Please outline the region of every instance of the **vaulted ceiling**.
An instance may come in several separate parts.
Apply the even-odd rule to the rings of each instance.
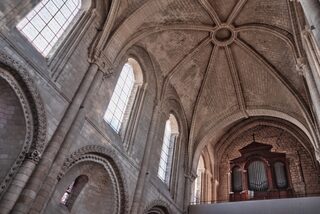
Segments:
[[[165,87],[170,84],[174,87],[181,100],[189,126],[192,130],[194,138],[201,136],[214,124],[234,114],[242,114],[245,118],[254,115],[260,110],[281,112],[294,118],[307,126],[308,101],[303,78],[296,71],[296,60],[302,56],[298,34],[298,26],[295,12],[299,11],[297,5],[289,0],[134,0],[121,1],[113,33],[106,47],[106,56],[112,63],[134,44],[144,47],[148,52],[156,60],[165,79]]]

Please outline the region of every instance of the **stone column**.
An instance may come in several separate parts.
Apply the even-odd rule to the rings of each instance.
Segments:
[[[303,43],[304,48],[306,52],[308,63],[309,61],[310,68],[312,73],[315,80],[316,85],[319,92],[320,94],[320,46],[317,46],[317,45],[310,29],[306,27],[306,29],[301,32],[301,35]],[[305,58],[302,58],[302,62],[304,59]]]
[[[141,203],[143,197],[144,189],[148,182],[149,172],[148,172],[150,165],[150,157],[153,145],[155,134],[156,132],[157,134],[158,121],[160,114],[160,107],[157,103],[154,107],[152,116],[151,121],[152,121],[149,130],[145,147],[143,157],[136,187],[134,194],[133,201],[131,209],[131,213],[134,214],[142,213],[144,211],[140,211],[142,210]]]
[[[69,151],[72,145],[79,134],[80,130],[84,123],[86,114],[88,109],[90,109],[92,96],[96,93],[97,89],[101,84],[103,80],[103,73],[100,71],[98,71],[93,80],[86,97],[84,99],[77,114],[76,118],[72,126],[67,134],[63,143],[56,157],[52,166],[49,174],[46,178],[44,183],[36,198],[32,208],[31,207],[31,212],[34,211],[42,213],[43,212],[53,193],[54,193],[55,187],[58,182],[57,177],[64,162],[66,157],[71,154]]]
[[[67,134],[75,119],[83,101],[86,96],[94,78],[98,70],[98,66],[95,64],[91,64],[89,68],[81,82],[76,93],[64,115],[62,119],[49,144],[43,154],[38,166],[36,168],[32,174],[31,178],[22,192],[16,204],[13,209],[12,213],[28,213],[44,181],[50,170],[54,160]]]
[[[206,191],[205,189],[206,195],[206,201],[210,202],[211,204],[213,200],[212,193],[213,187],[212,182],[213,178],[212,180],[212,175],[210,171],[206,169]]]
[[[191,189],[193,188],[191,188],[194,182],[197,177],[196,173],[190,173],[187,175],[186,173],[185,178],[185,184],[184,201],[184,213],[187,213],[187,211],[191,201],[190,199],[191,195]]]
[[[203,172],[201,172],[201,186],[200,201],[201,203],[205,203],[209,202],[207,200],[207,195],[206,197],[208,188],[207,183],[207,175],[205,171]]]
[[[320,45],[320,4],[319,0],[299,0],[302,6],[304,13],[309,24],[313,32],[317,43],[319,47]]]
[[[232,171],[230,170],[227,174],[227,197],[230,201],[230,193],[231,193],[233,192],[232,187]]]
[[[247,170],[243,170],[242,173],[242,192],[240,193],[244,193],[246,196],[245,200],[248,200],[249,198],[249,194],[248,189],[249,191],[248,182],[248,174]],[[243,197],[242,195],[241,197]]]
[[[306,81],[310,95],[313,106],[314,111],[317,122],[317,124],[319,128],[320,120],[320,94],[317,87],[314,77],[309,65],[307,63],[305,59],[306,58],[301,58],[299,59],[298,60],[297,69],[304,77]]]
[[[1,200],[0,207],[1,213],[9,213],[13,207],[19,196],[26,184],[31,175],[40,159],[39,152],[35,150],[31,152],[27,155],[27,156],[20,168],[18,172],[15,176],[12,182],[7,190]]]

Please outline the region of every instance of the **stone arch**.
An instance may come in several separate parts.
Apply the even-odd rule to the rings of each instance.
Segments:
[[[17,62],[4,54],[0,54],[0,78],[2,90],[1,96],[2,104],[10,104],[10,106],[1,106],[7,109],[1,113],[11,114],[11,122],[9,117],[3,118],[2,119],[4,123],[2,129],[10,135],[10,141],[14,144],[6,145],[6,147],[13,145],[14,149],[6,150],[11,152],[5,156],[11,161],[5,167],[7,172],[3,175],[0,182],[1,182],[0,196],[2,195],[15,175],[18,171],[25,158],[38,162],[46,144],[46,116],[42,100],[38,91],[27,71]],[[6,97],[5,92],[12,97],[10,98]],[[1,135],[3,139],[5,139],[5,135]],[[18,135],[20,139],[16,139]],[[16,124],[15,130],[14,129],[15,124]]]
[[[46,209],[48,213],[53,210],[60,210],[63,214],[63,209],[59,204],[62,194],[74,179],[82,174],[89,177],[88,185],[100,185],[106,194],[102,197],[110,196],[110,198],[104,198],[103,206],[107,204],[114,208],[112,213],[128,213],[128,197],[126,181],[125,180],[121,173],[122,168],[118,159],[113,150],[99,146],[91,145],[82,148],[73,153],[70,157],[66,159],[61,171],[58,176],[59,181],[49,204]],[[105,179],[100,180],[96,178],[88,172],[93,169],[97,169],[98,171]],[[85,209],[88,213],[92,212],[90,204]],[[82,195],[82,200],[86,197],[83,195],[87,193],[84,188]],[[73,207],[77,207],[76,203]],[[104,208],[100,211],[103,212]]]
[[[229,129],[234,126],[240,122],[248,118],[240,112],[238,112],[227,117],[221,120],[217,123],[210,125],[205,132],[192,143],[197,144],[192,151],[190,149],[191,154],[189,154],[191,158],[190,161],[190,166],[192,171],[196,170],[196,165],[202,150],[210,142],[218,142],[220,138],[221,138],[226,134],[225,130]],[[277,118],[277,119],[288,122],[288,123],[293,125],[302,133],[306,136],[309,142],[315,147],[316,144],[314,139],[315,139],[311,129],[293,117],[285,113],[278,111],[274,110],[258,109],[253,109],[247,112],[253,117],[259,117],[261,116]]]
[[[154,200],[156,201],[152,201],[149,205],[147,205],[145,209],[144,214],[170,214],[172,213],[167,203],[166,203],[161,200]]]
[[[274,152],[287,153],[288,165],[292,180],[289,179],[292,185],[295,194],[313,194],[319,190],[318,184],[319,180],[317,177],[318,169],[318,164],[315,157],[314,149],[308,137],[300,128],[293,124],[282,119],[270,117],[254,117],[238,123],[228,130],[228,131],[214,146],[215,170],[215,179],[218,183],[216,191],[216,200],[228,200],[228,195],[227,191],[230,186],[228,175],[230,171],[228,161],[240,156],[239,149],[252,142],[251,132],[256,133],[256,138],[259,142],[272,145]],[[273,139],[280,134],[284,136],[281,141]],[[300,182],[305,180],[305,174],[308,182]],[[303,167],[303,171],[301,171],[300,167]],[[310,189],[310,184],[314,186]],[[264,160],[261,156],[260,160]],[[249,132],[251,133],[249,137]],[[270,132],[270,134],[265,134]]]
[[[156,64],[156,63],[150,56],[145,49],[139,46],[133,46],[129,49],[128,49],[126,53],[115,61],[114,66],[114,71],[117,72],[121,71],[122,68],[125,63],[131,58],[135,60],[139,65],[141,69],[141,71],[142,77],[139,79],[143,79],[143,84],[145,85],[147,84],[148,89],[151,93],[149,94],[153,94],[155,95],[155,99],[158,100],[160,96],[159,93],[159,86],[161,77],[159,76],[160,72],[155,72],[160,69],[160,66]]]
[[[184,159],[184,163],[188,163],[188,158],[189,158],[187,150],[188,148],[187,141],[188,143],[188,123],[186,115],[183,107],[175,88],[170,85],[171,86],[166,89],[162,89],[167,90],[165,95],[162,99],[161,106],[163,112],[169,117],[169,113],[170,114],[174,115],[177,121],[179,130],[180,142],[186,142],[182,144],[184,151],[183,157]]]
[[[154,108],[159,102],[159,84],[161,76],[159,74],[159,65],[157,65],[148,53],[143,47],[133,46],[120,58],[114,63],[110,67],[112,75],[103,82],[105,82],[100,89],[102,97],[101,98],[102,102],[98,104],[99,113],[101,120],[109,104],[110,99],[116,83],[124,65],[129,62],[133,67],[137,69],[137,72],[134,72],[136,82],[133,88],[132,93],[133,96],[129,99],[128,105],[131,109],[125,112],[126,116],[123,121],[123,127],[120,131],[120,135],[122,139],[124,149],[130,153],[136,150],[137,146],[141,142],[134,142],[135,135],[141,121],[144,109]],[[147,118],[143,119],[149,122]]]
[[[234,126],[229,132],[218,141],[215,147],[216,148],[215,155],[217,157],[216,162],[220,161],[221,157],[221,155],[235,138],[238,132],[245,131],[258,125],[264,125],[282,129],[286,131],[296,138],[299,142],[307,151],[310,156],[313,160],[315,164],[316,160],[314,152],[314,149],[307,135],[301,130],[293,124],[284,120],[277,118],[269,117],[265,118],[255,117],[257,118],[252,118],[245,121],[244,122]]]
[[[191,201],[193,203],[201,203],[213,201],[214,197],[214,191],[215,187],[213,182],[214,170],[214,164],[213,166],[214,161],[213,154],[209,151],[213,151],[212,147],[208,144],[203,150],[200,157],[198,162],[197,171],[192,173],[195,175],[200,176],[200,180],[201,185],[199,186],[201,187],[200,192],[200,200],[198,201],[195,200],[196,193],[195,189],[197,184],[196,184],[198,177],[193,181],[193,184],[191,194],[193,197]],[[201,173],[201,175],[199,175],[199,163],[203,164],[203,169]]]
[[[61,203],[65,205],[70,212],[75,202],[88,182],[89,179],[87,175],[79,175],[68,187],[65,193],[62,197],[61,199]]]
[[[250,121],[259,118],[269,118],[270,122],[280,125],[282,127],[287,127],[287,130],[296,137],[305,149],[307,144],[308,146],[306,150],[311,158],[312,160],[313,166],[317,166],[315,152],[317,152],[315,146],[313,134],[309,127],[302,123],[300,121],[289,115],[279,111],[260,109],[252,109],[249,113],[253,117],[247,118],[239,112],[229,116],[215,124],[210,127],[200,139],[193,142],[196,146],[195,145],[191,151],[190,149],[190,173],[194,174],[200,156],[204,148],[208,145],[212,145],[215,150],[219,147],[219,143],[222,139],[228,135],[226,130],[232,131],[232,128],[242,124],[250,123]],[[219,158],[217,157],[219,153],[215,151],[213,155],[214,163],[214,168],[213,172],[214,176],[214,182],[213,199],[216,200],[218,196],[219,183],[216,178],[219,177],[219,171],[217,165]]]

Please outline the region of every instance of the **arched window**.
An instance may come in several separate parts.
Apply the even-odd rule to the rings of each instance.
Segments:
[[[123,67],[114,90],[108,106],[104,116],[104,120],[119,134],[120,129],[125,126],[130,114],[132,109],[135,97],[137,90],[137,86],[142,84],[143,80],[142,78],[141,69],[138,63],[133,59],[129,58],[127,63]]]
[[[47,56],[52,49],[61,37],[67,28],[71,23],[76,15],[79,11],[81,7],[81,0],[43,0],[32,10],[18,23],[17,28],[34,46],[42,55]]]
[[[67,207],[69,211],[70,210],[71,210],[74,203],[78,196],[81,192],[84,187],[88,181],[88,177],[85,175],[79,175],[75,180],[75,181],[70,184],[67,189],[63,195],[61,199],[61,203]]]
[[[194,188],[194,197],[195,197],[193,202],[196,203],[200,203],[203,199],[201,198],[203,185],[202,183],[203,181],[203,174],[205,171],[205,166],[203,157],[201,154],[199,161],[197,169],[197,177],[194,182],[195,187]]]
[[[178,124],[176,119],[171,113],[166,123],[165,128],[161,153],[159,166],[158,171],[158,177],[164,182],[168,184],[169,184],[171,172],[173,156],[175,143],[179,133],[178,128]]]
[[[280,189],[287,188],[288,184],[287,179],[285,165],[284,163],[277,161],[274,165],[275,174],[277,187]]]
[[[232,169],[232,188],[233,192],[241,192],[242,190],[242,172],[240,168],[240,167],[237,166]]]
[[[266,191],[268,188],[268,182],[265,164],[264,163],[263,161],[254,161],[250,163],[248,168],[249,184],[249,190],[256,191]]]

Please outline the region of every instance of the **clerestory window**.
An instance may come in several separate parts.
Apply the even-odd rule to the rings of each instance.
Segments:
[[[81,0],[43,0],[33,9],[17,24],[17,28],[33,45],[43,56],[47,57],[48,55],[55,46],[63,34],[70,25],[75,17],[79,11],[81,7]]]
[[[169,118],[166,122],[164,134],[162,147],[158,171],[158,176],[161,180],[167,184],[169,184],[171,175],[172,166],[174,150],[176,140],[179,134],[177,121],[175,117],[174,116],[170,114]]]
[[[141,69],[138,63],[133,58],[129,58],[127,63],[123,67],[114,90],[106,111],[104,115],[104,119],[118,134],[121,129],[125,128],[132,110],[138,87],[138,86],[142,85],[143,80],[142,78]]]

